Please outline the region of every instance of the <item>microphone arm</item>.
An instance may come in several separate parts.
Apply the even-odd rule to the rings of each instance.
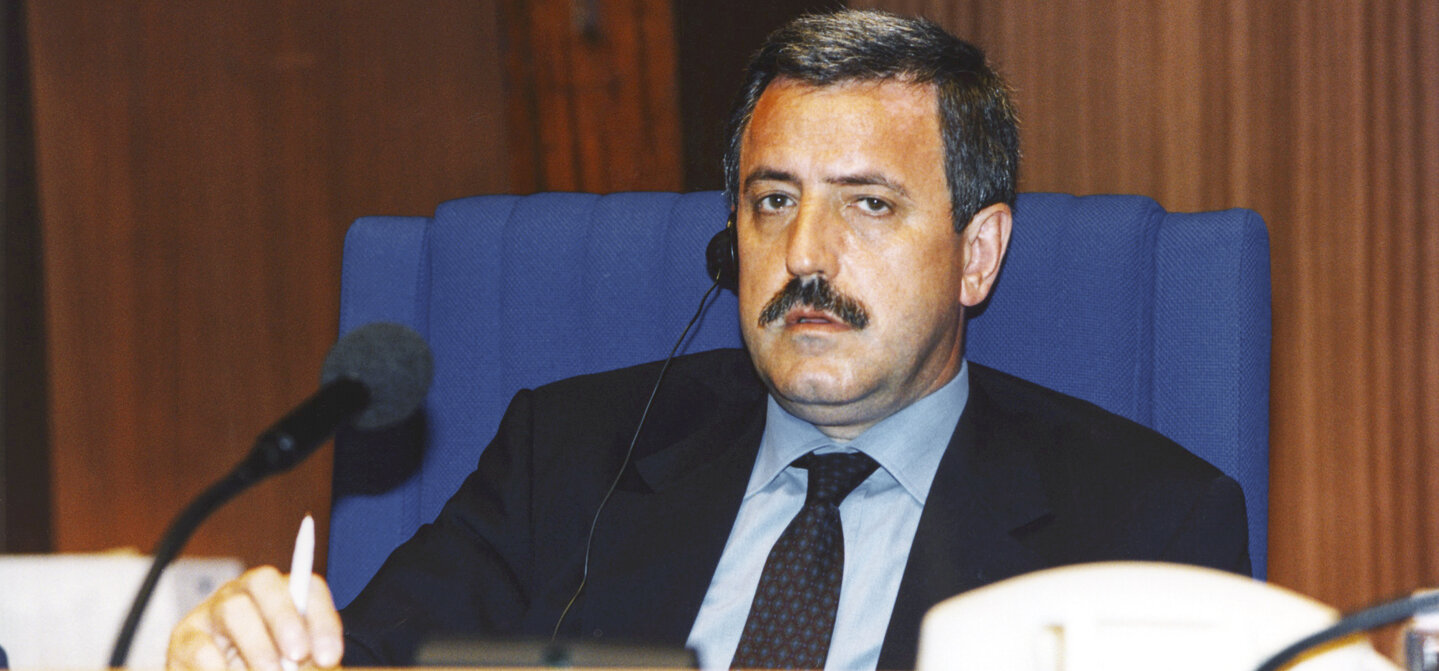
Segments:
[[[255,480],[286,470],[308,457],[338,427],[366,408],[371,403],[371,393],[365,384],[352,378],[342,377],[329,382],[257,438],[254,448],[236,470],[244,469]]]
[[[181,551],[199,525],[217,509],[256,482],[270,475],[287,470],[313,453],[335,428],[369,405],[371,394],[364,384],[351,378],[340,378],[327,384],[259,437],[249,455],[220,480],[196,497],[171,523],[158,544],[149,570],[134,600],[118,635],[109,662],[109,669],[123,668],[142,616],[163,571]]]
[[[131,606],[115,643],[108,666],[113,669],[123,668],[141,618],[165,567],[175,558],[201,522],[222,505],[244,490],[257,479],[247,472],[248,458],[222,479],[209,487],[190,503],[171,523],[157,546],[150,568]]]

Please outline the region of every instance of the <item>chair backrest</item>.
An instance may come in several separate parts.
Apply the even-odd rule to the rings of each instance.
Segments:
[[[721,194],[704,192],[481,196],[443,203],[433,217],[362,217],[345,238],[340,332],[377,320],[409,324],[427,338],[434,352],[436,375],[421,418],[385,435],[343,434],[337,439],[328,573],[337,603],[348,604],[392,549],[433,517],[474,466],[514,391],[558,379],[658,359],[666,355],[709,283],[702,260],[705,244],[727,219]],[[970,322],[966,345],[969,358],[1088,400],[1161,431],[1236,478],[1246,492],[1255,575],[1263,577],[1266,553],[1268,456],[1269,266],[1267,234],[1258,215],[1245,209],[1195,214],[1166,213],[1155,201],[1139,196],[1074,196],[1036,193],[1020,195],[1008,260],[991,301]],[[725,292],[710,306],[684,351],[740,346],[734,296]]]

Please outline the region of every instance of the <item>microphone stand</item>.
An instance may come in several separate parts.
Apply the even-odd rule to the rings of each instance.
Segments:
[[[370,401],[370,393],[362,383],[347,378],[331,382],[337,391],[329,396],[317,394],[259,437],[251,453],[227,475],[200,494],[173,520],[156,548],[151,566],[134,600],[118,635],[109,662],[109,668],[116,669],[124,666],[142,616],[163,571],[180,552],[198,526],[223,504],[266,476],[289,469],[312,453],[339,422],[299,421],[295,418],[312,418],[318,410],[332,417],[351,415]]]
[[[179,553],[201,522],[217,509],[256,481],[258,477],[241,471],[246,470],[243,463],[220,481],[212,485],[189,504],[170,524],[157,547],[149,570],[132,604],[115,643],[109,662],[109,668],[116,669],[124,666],[141,618],[163,571]]]

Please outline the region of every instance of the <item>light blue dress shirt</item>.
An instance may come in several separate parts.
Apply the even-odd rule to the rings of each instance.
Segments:
[[[807,452],[860,451],[874,459],[880,467],[840,504],[845,553],[841,591],[826,668],[861,671],[875,669],[918,523],[934,476],[968,398],[967,362],[947,385],[876,424],[848,443],[838,444],[810,424],[787,413],[770,397],[764,431],[753,471],[733,528],[686,644],[697,651],[703,669],[727,669],[737,647],[769,550],[804,503],[808,471],[789,465]]]

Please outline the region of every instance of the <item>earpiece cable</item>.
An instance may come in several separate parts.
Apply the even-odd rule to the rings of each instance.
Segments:
[[[597,508],[590,524],[585,547],[580,583],[562,611],[552,631],[551,643],[558,638],[559,631],[568,614],[580,596],[587,582],[592,544],[600,515],[616,489],[631,459],[649,412],[672,361],[688,335],[691,329],[697,322],[710,302],[710,298],[720,286],[718,279],[702,296],[696,311],[683,330],[663,364],[647,401],[621,464]]]

